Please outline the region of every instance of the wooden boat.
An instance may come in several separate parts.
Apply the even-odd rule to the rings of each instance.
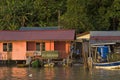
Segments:
[[[110,46],[101,46],[97,45],[99,46],[91,46],[95,48],[95,53],[94,57],[91,58],[96,62],[92,62],[94,67],[96,68],[109,69],[120,69],[120,55],[118,53],[112,52],[111,53]]]
[[[46,63],[48,64],[44,64],[45,69],[46,68],[49,67],[54,67],[54,63]]]
[[[28,67],[30,65],[26,64],[17,64],[17,67]]]
[[[120,61],[115,61],[117,62],[112,62],[100,63],[93,63],[93,66],[96,68],[109,69],[120,69]]]

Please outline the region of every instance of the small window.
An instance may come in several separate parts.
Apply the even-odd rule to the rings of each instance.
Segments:
[[[12,51],[12,43],[3,43],[3,51]]]
[[[42,51],[45,51],[45,42],[42,42]]]
[[[36,51],[45,51],[45,43],[43,42],[41,43],[36,43]]]
[[[32,42],[27,42],[26,45],[26,50],[29,51],[35,51],[36,49],[36,43],[31,41]]]
[[[8,51],[12,51],[12,43],[8,43]]]
[[[7,43],[3,43],[3,51],[7,51]]]
[[[36,51],[40,51],[40,43],[36,43]]]

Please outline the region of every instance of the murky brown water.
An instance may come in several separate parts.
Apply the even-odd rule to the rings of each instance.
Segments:
[[[120,80],[120,70],[106,70],[94,69],[90,72],[91,71],[84,70],[84,68],[79,66],[75,66],[73,67],[65,67],[67,68],[62,67],[46,68],[37,68],[39,69],[33,68],[24,68],[10,67],[12,68],[8,67],[0,67],[0,80]]]

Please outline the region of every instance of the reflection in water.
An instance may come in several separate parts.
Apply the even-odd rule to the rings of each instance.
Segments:
[[[63,69],[65,77],[65,80],[69,80],[70,72],[70,68],[68,67],[69,68],[65,68]]]
[[[8,68],[4,67],[3,69],[1,66],[0,71],[0,80],[2,80],[5,76],[6,78],[7,74]]]
[[[91,71],[84,70],[84,68],[79,66],[75,67],[75,66],[73,67],[65,67],[67,68],[63,67],[47,68],[25,68],[9,67],[0,67],[0,80],[119,80],[120,78],[120,70],[106,70],[94,69]],[[33,76],[28,76],[31,74]]]
[[[45,73],[43,74],[47,77],[44,78],[47,80],[53,80],[55,76],[55,73],[54,68],[44,68]]]
[[[21,80],[24,79],[22,80],[28,79],[26,77],[27,71],[26,73],[26,69],[22,68],[12,67],[14,68],[6,67],[0,67],[0,80],[11,80],[9,79],[14,80]]]
[[[11,77],[15,79],[19,79],[23,78],[24,79],[25,78],[27,73],[26,69],[22,68],[18,68],[14,67],[15,68],[11,68]]]

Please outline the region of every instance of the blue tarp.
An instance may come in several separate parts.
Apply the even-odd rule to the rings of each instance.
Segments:
[[[104,59],[107,59],[107,56],[109,52],[109,50],[108,46],[100,46],[102,47],[98,47],[97,51],[98,51],[100,56]]]

